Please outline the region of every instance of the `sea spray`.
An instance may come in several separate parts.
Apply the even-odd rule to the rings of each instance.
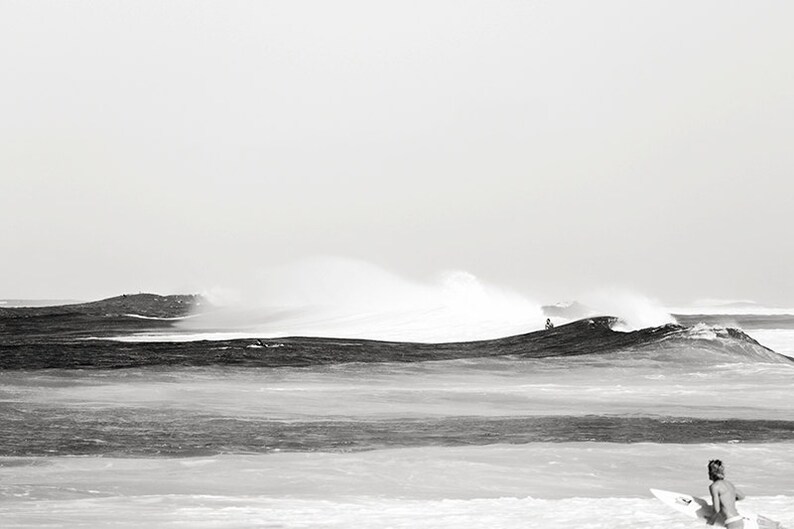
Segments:
[[[612,327],[616,330],[636,330],[649,327],[653,327],[676,322],[672,315],[658,302],[641,294],[622,288],[610,287],[593,290],[582,296],[581,300],[586,305],[592,308],[595,313],[618,317],[618,325]]]
[[[540,304],[509,290],[482,282],[471,273],[463,271],[444,271],[432,283],[410,280],[363,261],[332,257],[306,259],[291,265],[262,270],[246,287],[213,287],[204,294],[217,308],[179,325],[181,329],[194,332],[205,330],[247,331],[269,335],[327,336],[429,342],[488,339],[541,329],[544,319]]]

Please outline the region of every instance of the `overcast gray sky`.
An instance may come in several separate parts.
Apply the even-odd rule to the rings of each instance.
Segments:
[[[335,255],[360,259],[406,277],[423,280],[447,269],[465,270],[484,280],[544,301],[565,299],[597,286],[623,286],[674,304],[703,297],[753,299],[767,303],[794,303],[792,177],[794,166],[794,3],[786,1],[606,2],[474,1],[86,2],[0,1],[0,297],[97,298],[131,291],[190,292],[314,255]]]

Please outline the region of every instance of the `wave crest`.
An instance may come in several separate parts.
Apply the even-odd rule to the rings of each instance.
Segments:
[[[369,263],[349,259],[325,257],[262,271],[254,282],[243,289],[212,289],[206,297],[217,306],[210,312],[203,306],[197,317],[179,324],[180,329],[193,332],[222,330],[264,336],[329,336],[349,338],[431,342],[435,343],[456,340],[477,340],[506,336],[541,328],[545,319],[540,305],[516,293],[481,281],[471,273],[457,270],[442,272],[434,282],[423,282],[408,280]]]

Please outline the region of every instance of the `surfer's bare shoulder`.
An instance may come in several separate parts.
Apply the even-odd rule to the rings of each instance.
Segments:
[[[744,499],[745,495],[729,481],[724,479],[723,479],[712,482],[709,488],[712,493],[717,492],[721,495],[730,494],[736,500],[740,500]]]
[[[729,495],[732,499],[739,500],[744,499],[745,495],[729,481],[724,479],[712,482],[709,488],[712,493],[716,492],[723,496]]]

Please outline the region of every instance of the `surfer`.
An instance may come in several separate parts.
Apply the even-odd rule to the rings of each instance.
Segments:
[[[724,524],[727,529],[743,529],[744,525],[743,516],[736,511],[735,501],[744,499],[745,495],[739,490],[729,481],[725,479],[725,469],[723,464],[719,459],[709,460],[708,467],[708,472],[709,478],[712,482],[709,488],[711,494],[714,513],[707,521],[708,525],[713,525],[720,514],[725,515],[725,520]]]
[[[545,325],[545,329],[548,330],[552,329],[554,326],[555,325],[551,322],[550,318],[547,318]]]

